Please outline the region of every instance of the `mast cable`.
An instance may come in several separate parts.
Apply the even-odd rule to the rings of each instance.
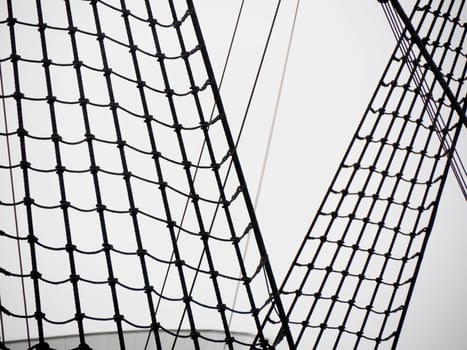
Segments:
[[[0,87],[2,100],[3,117],[4,121],[6,142],[9,172],[11,193],[12,197],[12,202],[15,204],[16,202],[15,190],[14,186],[13,175],[13,169],[11,157],[11,150],[10,143],[8,126],[8,122],[6,114],[6,106],[5,99],[3,75],[2,68],[0,62]],[[23,264],[22,254],[20,242],[18,218],[17,210],[16,205],[13,206],[13,210],[15,226],[15,230],[19,263],[22,294],[23,304],[25,315],[28,315],[28,312],[26,298],[26,291],[24,279]],[[31,339],[30,334],[29,321],[28,317],[25,317],[26,329],[27,340],[29,349],[31,346]],[[5,337],[3,326],[3,314],[0,309],[1,322],[2,330],[2,335],[3,341]]]
[[[297,0],[293,17],[286,53],[283,64],[280,83],[276,98],[272,121],[270,126],[266,149],[263,159],[259,182],[254,200],[254,209],[257,210],[262,188],[266,169],[269,157],[272,140],[277,118],[280,102],[281,100],[283,87],[288,66],[289,57],[297,20],[300,3],[300,0]],[[247,236],[246,243],[242,255],[245,260],[248,253],[249,243],[252,236]],[[234,296],[233,306],[235,307],[238,296],[240,281],[237,284]],[[232,312],[229,321],[229,325],[231,324],[233,316]]]

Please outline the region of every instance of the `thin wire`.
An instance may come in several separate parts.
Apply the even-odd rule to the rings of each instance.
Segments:
[[[271,126],[269,132],[267,144],[262,166],[258,187],[254,203],[254,208],[256,209],[258,204],[261,192],[263,181],[268,160],[274,131],[280,103],[281,100],[283,87],[287,71],[289,58],[294,34],[295,30],[297,17],[300,4],[300,0],[297,0],[293,19],[291,31],[289,37],[287,50],[283,66],[280,83],[276,99],[275,107]]]
[[[17,210],[16,205],[13,205],[13,209],[14,217],[16,238],[20,272],[21,278],[22,295],[23,301],[23,306],[25,314],[26,331],[27,335],[28,347],[31,347],[31,342],[29,325],[28,312],[26,298],[26,291],[24,279],[22,254],[20,242]],[[9,136],[8,123],[6,115],[6,105],[4,95],[4,87],[2,67],[0,62],[0,87],[2,98],[2,105],[5,129],[5,133],[7,150],[8,164],[12,198],[13,203],[16,203],[15,191],[13,177],[13,170],[11,156],[11,150]],[[2,321],[2,333],[4,332],[3,327],[3,318]]]
[[[263,66],[264,62],[269,46],[272,35],[278,15],[279,10],[282,2],[282,0],[278,0],[268,35],[263,51],[259,66],[258,65],[257,71],[251,91],[249,97],[248,102],[244,114],[241,126],[240,127],[235,145],[236,148],[238,148],[238,144],[240,140],[246,121],[252,102],[256,89]]]
[[[276,98],[275,107],[272,120],[270,127],[266,149],[263,159],[259,182],[254,201],[254,209],[257,210],[262,188],[270,152],[271,145],[276,123],[280,102],[281,100],[283,87],[288,66],[289,57],[297,20],[300,3],[300,0],[297,0],[294,13],[291,29],[289,36],[287,49],[282,69],[281,78],[278,91]],[[242,255],[245,260],[248,252],[251,236],[249,235],[246,240],[246,243]],[[234,296],[233,307],[234,309],[237,301],[240,284],[240,280],[237,284]],[[231,325],[233,316],[232,312],[229,321],[229,326]]]

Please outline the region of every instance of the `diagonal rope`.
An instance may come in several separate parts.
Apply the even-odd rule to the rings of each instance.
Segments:
[[[437,120],[436,127],[436,134],[439,140],[442,140],[441,129],[446,127],[445,122],[442,117],[436,118],[434,112],[435,108],[432,101],[426,91],[427,87],[425,82],[420,82],[420,67],[413,64],[415,58],[413,52],[409,52],[410,59],[406,62],[410,70],[414,70],[415,78],[423,93],[421,96],[423,100],[426,100],[428,105],[427,112],[432,122]],[[407,54],[408,39],[403,34],[403,25],[400,18],[396,14],[394,9],[387,2],[381,4],[392,31],[397,40],[401,40],[401,44],[400,48],[403,53]],[[454,150],[453,158],[450,165],[454,175],[465,198],[467,201],[467,172],[462,160],[456,148]],[[446,152],[451,147],[452,139],[450,135],[448,134],[445,141],[441,144]]]
[[[323,338],[338,331],[338,336],[333,348],[337,349],[341,338],[352,337],[356,340],[355,349],[362,341],[374,341],[376,349],[381,342],[391,339],[395,333],[384,335],[383,331],[389,316],[399,314],[401,309],[405,313],[407,302],[400,307],[392,306],[397,288],[408,284],[412,286],[416,276],[406,281],[401,277],[407,262],[416,259],[423,254],[423,247],[413,256],[409,255],[413,240],[430,230],[440,194],[446,177],[434,177],[439,158],[449,163],[451,156],[444,154],[439,148],[436,154],[427,151],[427,146],[432,136],[436,138],[435,129],[422,124],[421,116],[429,109],[428,100],[422,98],[420,91],[409,88],[412,80],[418,85],[415,70],[408,71],[408,76],[400,75],[404,64],[405,55],[400,59],[396,58],[397,47],[388,66],[394,62],[399,68],[390,73],[396,75],[390,83],[383,82],[389,68],[386,69],[336,175],[293,263],[298,281],[292,280],[290,271],[285,280],[291,279],[289,289],[282,288],[281,292],[292,304],[289,309],[296,308],[293,319],[288,311],[288,325],[302,329],[294,344],[299,342],[306,330],[315,340],[315,350]],[[375,309],[375,296],[383,286],[391,287],[392,293],[386,310]],[[385,270],[391,263],[400,260],[400,274],[394,284],[386,281]],[[371,335],[367,321],[377,314],[385,315],[379,334]],[[392,256],[395,239],[406,236],[407,249],[402,258]],[[418,178],[422,162],[427,159],[433,165],[430,177],[425,182]],[[352,262],[357,253],[366,254],[364,267],[355,272],[351,272]],[[363,296],[360,305],[355,301],[359,290],[366,290],[371,283],[374,289],[369,303]],[[365,273],[370,263],[380,262],[383,257],[384,261],[377,278]],[[425,147],[419,151],[413,148],[420,129],[426,134]],[[421,231],[417,230],[422,213],[431,213],[430,223]],[[359,309],[364,315],[363,322],[353,320],[347,326],[348,315]],[[345,318],[332,319],[334,305],[347,309]],[[377,246],[378,241],[383,235],[392,241],[388,250],[381,252],[382,247]],[[450,129],[443,130],[442,145],[450,131],[456,128],[453,146],[457,139],[461,124],[457,123]],[[340,293],[346,280],[357,284],[356,289],[352,284],[353,294]],[[416,185],[418,190],[424,189],[424,197],[419,207],[415,206],[419,198],[411,194]],[[410,142],[406,148],[400,144],[405,131],[411,132]],[[428,196],[429,188],[438,188],[437,199],[430,203]],[[364,241],[361,234],[365,231],[376,230],[370,242]],[[382,86],[388,87],[385,98],[376,99],[376,95]],[[407,161],[411,156],[420,158],[418,164],[410,163],[414,168],[406,167]],[[398,216],[401,221],[406,211],[408,219],[404,223],[400,221],[392,228],[392,223]],[[321,318],[319,310],[320,306],[328,309],[325,317]],[[416,103],[420,103],[419,119],[409,115],[418,111]],[[429,68],[425,65],[420,81],[424,81]],[[428,27],[429,36],[435,27],[435,20]],[[398,101],[388,105],[391,96],[395,96]],[[374,152],[370,157],[364,157],[367,149]],[[352,154],[349,150],[355,144],[357,154]],[[438,29],[439,37],[443,34],[444,24]],[[388,212],[394,219],[384,222]],[[301,295],[305,300],[300,305],[296,302]],[[354,328],[356,321],[361,324],[360,330]],[[281,340],[280,328],[275,345]],[[418,25],[425,24],[426,13]],[[335,252],[332,257],[326,253],[331,249]],[[382,103],[381,108],[377,108],[374,101]],[[449,166],[444,162],[443,175]],[[341,182],[336,181],[342,169]],[[431,83],[430,94],[437,80]],[[410,188],[405,196],[404,185]],[[435,113],[435,123],[441,114]],[[367,192],[376,186],[378,191]],[[412,41],[409,52],[416,45]],[[409,121],[416,124],[407,128]],[[397,86],[399,93],[392,93]],[[451,112],[448,124],[453,120]],[[358,236],[352,234],[358,228]],[[311,311],[308,306],[313,300]],[[398,46],[403,44],[400,37]],[[350,200],[344,203],[344,197]],[[415,220],[414,227],[410,223]],[[440,103],[439,110],[444,106]]]
[[[223,84],[233,47],[237,34],[240,21],[243,11],[245,0],[242,0],[240,5],[231,37],[226,57],[224,62],[219,85],[219,91]],[[169,264],[166,270],[161,289],[160,297],[158,299],[155,312],[157,314],[162,300],[162,296],[168,280],[170,270],[172,265]],[[199,170],[199,166],[206,147],[206,141],[204,138],[201,148],[196,164],[197,164],[193,177],[193,181],[196,181]],[[189,205],[190,200],[187,196],[180,222],[180,226],[182,226],[185,220]],[[215,105],[213,105],[211,111],[209,120],[210,122],[214,119]],[[144,349],[146,350],[149,344],[151,331],[149,330]],[[203,251],[196,269],[200,268],[204,254],[204,249]],[[181,229],[178,229],[176,240],[178,241],[181,233]],[[183,320],[183,316],[179,324],[177,333],[178,335]],[[174,257],[174,253],[173,250],[169,261],[172,261]],[[190,290],[192,291],[194,286],[194,282]],[[173,346],[175,346],[176,341],[175,339]],[[199,274],[197,270],[196,275]]]
[[[427,63],[439,84],[445,92],[448,99],[450,100],[452,109],[457,113],[462,123],[467,126],[467,118],[465,114],[459,103],[454,96],[451,90],[436,65],[433,61],[432,56],[428,52],[426,48],[422,42],[416,30],[411,23],[400,4],[397,0],[390,0],[391,3],[410,34],[413,40],[420,51],[422,56]]]
[[[276,5],[274,14],[272,19],[267,38],[258,67],[256,72],[254,81],[252,85],[240,128],[235,142],[235,149],[237,149],[242,135],[255,93],[259,79],[261,73],[263,68],[264,63],[268,50],[277,19],[282,0],[279,0]],[[225,187],[233,165],[233,161],[231,160],[228,167],[227,172],[224,178],[223,187]],[[209,232],[210,231],[216,219],[218,213],[219,205],[217,205],[212,219]],[[204,257],[204,250],[203,250],[199,261],[198,268],[199,268],[201,264]],[[198,275],[196,272],[192,285],[191,290],[193,290]],[[183,319],[184,315],[183,315],[179,325],[179,332]],[[242,256],[244,259],[245,250]],[[236,294],[238,294],[238,289],[236,289]],[[233,297],[236,301],[237,296]],[[267,292],[271,295],[270,291]],[[246,245],[248,245],[248,239]],[[267,285],[269,289],[269,285],[267,284]],[[243,2],[242,5],[243,8]]]
[[[238,13],[234,29],[231,38],[227,54],[224,63],[219,85],[219,89],[221,89],[229,62],[233,46],[237,33],[239,24],[242,14],[245,1],[246,0],[242,0]],[[190,199],[187,198],[181,218],[181,226],[185,220],[189,204]],[[199,166],[206,147],[206,142],[204,139],[201,148],[200,153],[197,160],[197,166]],[[168,265],[162,286],[161,291],[161,296],[165,288],[168,276],[172,265]],[[210,121],[214,119],[215,106],[213,106],[211,112],[210,117]],[[196,180],[199,171],[199,167],[196,167],[193,178]],[[159,298],[156,308],[156,314],[160,306],[161,298]],[[180,228],[177,233],[177,239],[178,241],[181,232]],[[174,252],[171,256],[170,261],[172,261]]]
[[[263,181],[265,176],[265,172],[269,158],[270,151],[280,103],[281,100],[283,87],[287,71],[290,53],[296,25],[300,4],[300,0],[297,0],[293,16],[292,24],[288,40],[287,49],[282,68],[280,83],[276,98],[272,121],[270,126],[266,148],[262,164],[259,181],[254,201],[254,209],[257,210],[258,205],[263,185]],[[246,258],[248,252],[251,236],[248,236],[246,242],[243,252],[243,257]],[[238,281],[235,292],[233,305],[235,306],[237,301],[240,284]],[[230,317],[229,323],[232,323],[233,312]]]
[[[263,50],[261,58],[250,94],[241,125],[238,135],[235,141],[233,150],[237,149],[239,142],[245,126],[246,121],[253,99],[259,79],[264,63],[265,58],[268,51],[269,46],[272,36],[273,30],[275,26],[282,1],[280,0],[277,3],[271,25],[268,34],[266,42]],[[231,169],[233,165],[233,158],[229,163],[228,169],[224,179],[222,188],[224,188],[226,184],[228,178],[230,174]],[[219,204],[217,206],[212,220],[210,229],[212,228],[218,212]],[[193,290],[198,274],[196,272],[192,285],[192,290]],[[204,253],[203,249],[199,262],[199,267],[202,261]],[[179,332],[183,319],[184,315],[183,315],[177,332]],[[263,265],[263,271],[266,275],[268,273],[264,270],[264,266]],[[269,291],[269,284],[265,284],[267,285]],[[271,291],[267,292],[272,295]],[[268,278],[265,279],[268,281]]]

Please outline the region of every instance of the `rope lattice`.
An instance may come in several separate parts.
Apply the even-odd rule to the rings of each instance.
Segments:
[[[464,85],[466,69],[465,41],[466,25],[461,16],[466,14],[464,1],[417,1],[410,17],[418,38],[411,34],[392,5],[397,1],[382,2],[383,7],[399,40],[375,93],[289,271],[281,288],[284,303],[295,346],[303,345],[310,349],[374,349],[395,347],[437,208],[440,196],[459,135],[465,119],[465,109],[460,108],[465,102],[466,90]],[[457,101],[454,106],[436,76],[439,72]],[[427,50],[438,71],[436,75],[423,55],[418,44]],[[266,321],[271,327],[277,320],[271,312]],[[280,343],[283,329],[277,329],[276,343]],[[456,167],[461,178],[465,179],[467,174]]]
[[[11,159],[1,152],[0,172],[2,188],[0,202],[1,228],[0,284],[9,288],[1,290],[2,341],[23,337],[28,327],[29,348],[47,348],[47,339],[56,334],[78,334],[78,340],[68,348],[88,349],[88,333],[98,330],[115,331],[121,350],[128,347],[124,329],[148,329],[146,348],[174,348],[178,341],[190,342],[193,349],[202,349],[208,341],[223,344],[227,349],[268,347],[261,329],[261,321],[277,291],[209,61],[192,1],[36,1],[34,5],[7,0],[0,3],[1,77],[3,82],[4,120],[0,135],[1,147],[11,144]],[[253,235],[256,245],[247,264],[241,256],[248,235]],[[230,328],[257,333],[258,338],[238,337]],[[220,330],[219,334],[202,332],[203,327]],[[172,336],[169,342],[161,340],[161,331]],[[239,281],[241,285],[233,305],[234,292]],[[25,303],[17,293],[18,289],[25,292]],[[23,253],[19,264],[15,246]],[[14,210],[19,220],[12,219]]]
[[[356,132],[281,288],[277,287],[244,178],[192,1],[170,0],[88,0],[37,0],[26,5],[20,1],[4,0],[0,2],[0,74],[2,105],[0,132],[0,348],[14,348],[12,340],[27,337],[27,349],[49,349],[53,335],[76,334],[65,349],[95,349],[92,332],[108,331],[115,348],[174,349],[181,344],[191,349],[268,349],[272,348],[349,349],[395,348],[450,166],[465,195],[467,174],[455,147],[465,119],[466,30],[464,0],[418,0],[407,18],[396,0],[380,1],[398,43]],[[246,261],[242,255],[250,236],[255,242]],[[137,346],[132,342],[135,334],[143,334],[144,342]]]

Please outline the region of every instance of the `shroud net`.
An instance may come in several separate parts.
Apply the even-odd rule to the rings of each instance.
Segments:
[[[450,165],[465,195],[467,174],[454,147],[465,124],[466,68],[465,38],[466,30],[464,1],[416,1],[409,19],[397,7],[397,1],[382,2],[382,6],[398,42],[381,79],[334,178],[304,239],[280,290],[287,315],[287,321],[296,347],[314,349],[395,349],[418,271],[433,224],[440,197]],[[272,310],[266,320],[271,327],[280,320]],[[283,328],[277,327],[276,343],[283,341]]]
[[[28,348],[47,349],[53,335],[72,334],[67,349],[89,349],[96,331],[109,331],[110,342],[121,349],[131,348],[136,334],[142,334],[145,348],[241,348],[384,349],[395,348],[450,165],[465,193],[465,171],[454,148],[465,120],[465,43],[464,1],[417,1],[409,18],[405,18],[395,1],[381,3],[398,43],[372,99],[281,288],[277,289],[233,142],[195,12],[191,1],[44,0],[26,5],[20,1],[0,1],[0,53],[2,112],[0,135],[0,285],[1,345],[13,346],[12,339],[27,338]],[[250,235],[255,243],[247,262],[242,255]]]
[[[178,337],[198,350],[210,342],[232,348],[266,347],[267,341],[261,331],[261,320],[274,297],[275,285],[208,58],[192,1],[100,1],[53,0],[30,2],[0,1],[0,50],[3,104],[0,137],[0,217],[0,266],[2,341],[28,337],[29,347],[46,348],[47,337],[64,334],[79,334],[69,348],[87,348],[87,334],[98,331],[112,331],[121,349],[127,348],[125,330],[147,330],[149,348],[161,349],[176,346]],[[241,258],[249,235],[253,238],[248,263]],[[259,337],[234,336],[232,329],[251,332]],[[160,340],[160,331],[171,336],[169,344]],[[202,329],[219,330],[213,333]]]

